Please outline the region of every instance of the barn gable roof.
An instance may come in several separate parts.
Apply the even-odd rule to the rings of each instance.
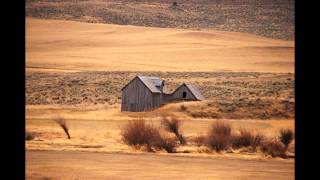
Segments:
[[[156,93],[161,93],[160,89],[157,87],[160,87],[162,85],[163,81],[164,80],[162,80],[158,77],[154,77],[142,76],[138,76],[139,79],[149,88],[151,92]]]
[[[164,80],[162,80],[158,77],[142,76],[136,76],[135,78],[131,80],[128,84],[123,87],[122,90],[126,88],[134,79],[138,78],[151,92],[152,93],[162,93],[160,89],[159,89],[162,84],[163,86]],[[189,89],[193,96],[198,100],[203,100],[205,99],[203,95],[201,93],[197,86],[190,84],[188,84],[184,83],[180,86],[172,93],[170,94],[174,94],[180,87],[185,86]]]
[[[158,77],[141,76],[136,76],[135,78],[131,80],[128,84],[123,87],[122,90],[127,87],[127,85],[131,83],[134,79],[138,78],[152,93],[161,93],[160,89],[157,87],[160,87],[164,81],[162,80]]]
[[[189,84],[185,84],[195,97],[199,100],[204,100],[205,99],[203,95],[201,93],[197,86]]]
[[[186,86],[190,91],[194,97],[198,100],[203,100],[205,99],[203,95],[201,93],[197,86],[190,84],[183,83],[183,84],[178,87],[172,94],[174,93],[183,86]]]

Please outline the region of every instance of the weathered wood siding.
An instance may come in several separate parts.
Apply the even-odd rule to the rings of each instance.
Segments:
[[[172,94],[167,94],[163,93],[162,96],[161,101],[161,105],[165,104],[170,102],[172,98]]]
[[[139,78],[135,78],[132,82],[125,87],[122,92],[122,98],[121,111],[131,111],[135,112],[140,111],[145,111],[160,107],[161,102],[160,101],[160,93],[151,93],[151,91],[141,82]]]
[[[179,87],[171,96],[171,100],[175,101],[178,100],[197,100],[196,98],[191,92],[185,85],[183,85]],[[183,92],[186,92],[186,98],[183,98]]]

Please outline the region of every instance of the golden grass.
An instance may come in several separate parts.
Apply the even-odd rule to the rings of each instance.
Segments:
[[[83,108],[79,108],[64,106],[60,108],[52,106],[45,106],[41,105],[37,106],[32,106],[26,105],[26,130],[37,133],[37,138],[38,139],[26,142],[26,149],[65,150],[97,151],[102,152],[136,152],[121,141],[120,130],[128,121],[136,117],[130,117],[132,113],[120,113],[118,108],[114,107],[107,108],[103,108],[100,106],[94,106]],[[269,137],[279,136],[279,129],[288,128],[294,130],[294,120],[290,119],[282,120],[265,120],[246,119],[242,120],[227,120],[230,124],[232,128],[236,131],[242,128],[246,128],[247,130],[260,132]],[[201,134],[205,134],[207,131],[210,124],[217,120],[209,119],[192,119],[182,119],[181,129],[187,141]],[[49,118],[47,118],[42,114],[58,114],[62,116],[68,121],[68,125],[70,128],[70,133],[72,136],[71,140],[65,138],[65,134],[57,124]],[[147,113],[137,113],[142,117],[147,117],[148,121],[157,126],[161,126],[161,118],[144,115]],[[197,147],[192,145],[186,147],[193,153],[198,153]],[[185,146],[182,146],[182,149],[177,148],[177,152],[182,152]],[[137,114],[134,115],[138,118]]]
[[[162,28],[141,27],[133,26],[125,26],[106,24],[92,24],[88,23],[59,20],[42,20],[26,17],[26,64],[27,70],[62,71],[100,70],[107,71],[176,71],[177,67],[181,71],[231,71],[282,72],[294,72],[294,41],[276,40],[243,33],[216,31],[212,30],[202,31]]]

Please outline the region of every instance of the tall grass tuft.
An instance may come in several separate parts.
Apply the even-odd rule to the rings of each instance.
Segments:
[[[231,141],[231,130],[232,130],[230,125],[222,121],[216,121],[212,123],[207,135],[207,144],[210,148],[215,150],[219,152],[219,151],[223,150],[227,150],[229,148]]]
[[[65,120],[63,117],[56,117],[52,119],[63,129],[63,130],[67,136],[69,140],[71,138],[69,133],[69,129]]]
[[[294,135],[293,131],[289,129],[282,129],[281,131],[280,129],[280,134],[279,138],[282,143],[284,144],[285,148],[285,150],[287,150],[290,143],[293,141]]]
[[[171,117],[171,119],[169,119],[165,117],[164,116],[161,122],[163,126],[164,126],[167,131],[172,133],[176,136],[180,143],[181,144],[186,144],[186,140],[184,136],[182,134],[180,130],[181,124],[182,124],[181,120],[180,120],[175,117]]]
[[[176,151],[177,144],[175,139],[174,138],[170,138],[170,136],[162,134],[160,137],[160,138],[155,145],[156,148],[159,149],[163,149],[169,153],[175,153]]]

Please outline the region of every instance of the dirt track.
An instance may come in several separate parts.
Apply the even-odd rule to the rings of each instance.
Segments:
[[[26,151],[26,178],[29,179],[116,179],[225,179],[294,179],[294,164],[293,160],[288,160],[270,159],[265,160],[222,157],[197,157],[170,155],[142,154],[106,153],[81,152],[65,151]]]

